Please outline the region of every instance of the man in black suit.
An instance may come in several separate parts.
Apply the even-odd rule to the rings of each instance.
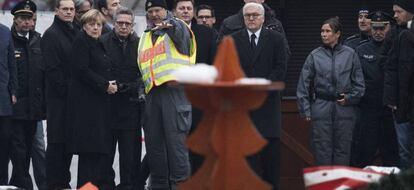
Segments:
[[[203,63],[211,65],[214,60],[216,49],[217,34],[214,31],[214,30],[204,25],[199,25],[194,17],[194,0],[176,0],[174,6],[173,11],[175,16],[180,19],[187,23],[190,27],[194,34],[196,39],[197,47],[196,63]],[[203,161],[202,157],[191,152],[190,153],[190,158],[192,173],[195,173],[201,165]],[[201,120],[202,114],[200,110],[193,108],[192,117],[193,118],[192,123],[191,131],[194,131],[196,127]]]
[[[231,35],[234,39],[242,68],[247,77],[256,77],[265,78],[272,81],[283,81],[286,75],[287,59],[287,51],[284,37],[278,32],[263,27],[264,19],[264,9],[262,5],[257,3],[247,3],[243,8],[243,15],[246,28]],[[257,154],[249,157],[250,164],[259,176],[266,181],[272,184],[273,189],[278,189],[280,153],[280,137],[281,123],[280,94],[277,92],[270,92],[264,104],[257,110],[251,112],[250,115],[253,122],[258,130],[269,143]]]
[[[182,20],[188,24],[193,32],[195,36],[197,45],[197,52],[196,63],[205,63],[211,65],[214,60],[215,53],[216,47],[217,36],[212,29],[208,27],[203,25],[199,25],[194,17],[194,0],[176,0],[173,9],[174,16]]]

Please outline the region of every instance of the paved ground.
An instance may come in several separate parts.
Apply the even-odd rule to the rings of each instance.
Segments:
[[[72,161],[70,170],[71,172],[71,183],[70,183],[73,189],[77,188],[76,187],[77,172],[78,160],[78,156],[74,155]],[[113,165],[113,167],[115,170],[116,174],[115,183],[118,184],[119,182],[119,166],[118,159],[119,157],[117,152],[115,156],[115,161]],[[34,179],[33,177],[33,173],[32,166],[31,164],[30,170],[30,174],[31,174],[34,185],[34,190],[38,190],[37,185],[36,187]],[[9,177],[11,176],[12,166],[10,162],[9,167]],[[143,143],[143,154],[141,155],[144,155],[146,151],[145,152],[145,147]],[[44,125],[45,126],[46,126],[45,122]],[[45,129],[44,130],[45,132]]]

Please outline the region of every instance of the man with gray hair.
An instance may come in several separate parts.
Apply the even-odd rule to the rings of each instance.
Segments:
[[[265,2],[265,0],[244,0],[245,4],[248,3],[255,2],[253,3],[258,3],[263,5],[265,11],[264,16],[264,20],[263,27],[269,29],[274,30],[280,33],[284,36],[286,43],[286,47],[289,52],[289,49],[286,38],[284,29],[282,24],[276,17],[275,11],[270,8]],[[239,12],[226,18],[223,22],[220,28],[219,33],[218,40],[220,40],[226,35],[230,35],[233,33],[246,28],[246,26],[244,22],[242,10],[239,11]]]
[[[272,81],[284,81],[286,73],[287,55],[286,43],[282,34],[276,31],[267,28],[263,25],[265,21],[265,10],[261,4],[255,3],[247,3],[243,8],[243,16],[246,29],[241,30],[232,34],[236,45],[241,66],[247,77],[258,77],[265,78]],[[280,166],[280,146],[281,114],[281,100],[279,92],[270,92],[264,104],[258,109],[250,113],[250,116],[257,129],[260,133],[268,142],[266,146],[257,154],[249,157],[249,162],[252,167],[260,177],[272,185],[274,189],[278,189],[279,174]]]
[[[112,163],[114,159],[116,148],[116,144],[118,143],[120,174],[120,183],[117,187],[117,189],[133,190],[137,189],[138,175],[140,169],[141,149],[141,114],[140,105],[142,102],[138,99],[140,90],[143,95],[141,76],[136,62],[138,45],[139,39],[133,30],[134,22],[134,15],[131,9],[122,7],[115,12],[114,19],[114,30],[102,36],[101,40],[113,64],[114,75],[118,88],[118,92],[112,98],[111,105],[112,125]],[[112,172],[112,177],[115,177],[114,172]]]

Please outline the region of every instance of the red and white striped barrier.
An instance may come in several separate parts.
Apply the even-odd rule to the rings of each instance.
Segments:
[[[359,188],[367,186],[369,183],[378,182],[381,177],[387,174],[383,173],[365,170],[358,168],[349,167],[341,166],[320,166],[318,167],[306,168],[303,170],[304,174],[304,179],[306,190],[343,190],[348,189]]]

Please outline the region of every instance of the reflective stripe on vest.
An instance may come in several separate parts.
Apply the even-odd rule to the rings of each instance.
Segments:
[[[146,32],[142,34],[139,45],[138,50],[138,66],[142,74],[142,79],[144,83],[145,87],[145,92],[147,93],[151,90],[154,85],[157,86],[161,85],[166,82],[177,80],[171,73],[173,71],[180,68],[188,66],[191,64],[195,64],[196,50],[195,38],[190,29],[192,36],[190,54],[191,56],[184,55],[179,52],[170,38],[167,34],[159,37],[153,46],[152,41],[151,32]]]

